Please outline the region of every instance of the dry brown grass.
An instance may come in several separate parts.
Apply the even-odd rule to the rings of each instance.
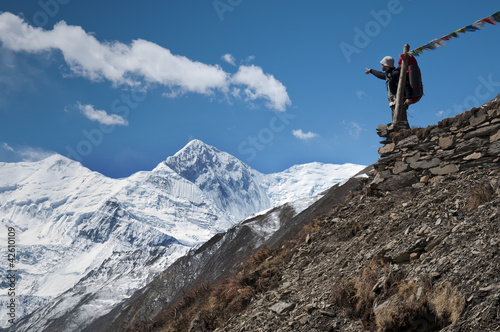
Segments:
[[[408,281],[402,280],[402,275],[396,275],[391,272],[391,265],[381,260],[373,260],[368,267],[363,270],[357,278],[347,280],[339,278],[334,281],[331,290],[330,302],[342,311],[344,315],[359,318],[367,330],[375,331],[403,331],[421,328],[430,330],[457,322],[464,308],[464,301],[457,289],[445,283],[434,288],[430,278],[423,277],[417,281]]]
[[[433,125],[435,126],[429,126],[424,128],[418,127],[414,127],[410,129],[398,130],[400,131],[392,132],[389,136],[389,140],[397,144],[398,142],[402,141],[402,140],[414,135],[421,141],[425,139],[430,137],[430,133],[433,129],[437,127],[437,126]]]
[[[348,281],[338,278],[334,280],[331,290],[331,293],[329,301],[335,305],[343,311],[344,315],[349,316],[354,316],[354,308],[356,304],[356,291],[355,286],[353,281]]]
[[[166,331],[170,332],[179,331],[188,331],[194,316],[205,318],[203,315],[207,310],[206,309],[209,304],[209,298],[212,291],[211,285],[207,283],[197,286],[184,293],[183,297],[173,305],[173,306],[162,312],[151,322],[145,322],[138,324],[132,328],[125,330],[128,332],[143,332]],[[209,326],[210,320],[206,318],[206,326]]]
[[[335,280],[331,289],[330,302],[343,311],[345,315],[360,318],[366,328],[371,329],[373,322],[372,312],[375,301],[386,297],[390,292],[391,287],[397,280],[397,276],[391,274],[391,266],[386,262],[380,259],[374,259],[367,268],[362,271],[358,277],[352,280],[338,279]]]
[[[390,270],[390,266],[381,260],[373,260],[368,267],[364,269],[359,277],[354,281],[354,287],[356,290],[356,301],[355,312],[361,317],[366,319],[370,316],[375,298],[377,294],[373,290],[379,280],[381,281],[386,279]]]
[[[417,129],[405,129],[390,133],[388,139],[389,137],[389,140],[396,144],[404,139],[413,135],[414,135],[416,130],[419,130]]]
[[[232,277],[224,280],[213,290],[212,297],[227,317],[222,318],[224,319],[245,309],[255,296],[257,294],[276,287],[280,279],[280,270],[276,267],[279,263],[288,252],[285,249],[278,252],[265,247],[250,257],[243,265],[239,272]]]
[[[321,228],[322,219],[320,218],[316,218],[310,223],[304,226],[303,227],[299,232],[297,236],[297,242],[299,243],[304,241],[308,235],[318,232]]]
[[[428,329],[443,327],[457,322],[463,310],[465,303],[464,299],[459,295],[458,290],[447,283],[440,285],[435,288],[430,284],[426,282],[406,282],[398,285],[397,289],[397,293],[377,308],[375,310],[375,320],[378,331],[393,331],[406,330],[411,328],[424,327]]]
[[[453,324],[457,322],[465,306],[465,301],[460,295],[458,290],[456,287],[452,287],[448,282],[439,286],[434,290],[430,299],[430,303],[432,304],[434,310],[439,318],[443,320],[446,320]]]
[[[212,302],[214,311],[218,312],[220,308],[224,308],[223,312],[228,314],[232,313],[236,313],[246,308],[255,295],[255,290],[251,285],[247,285],[238,278],[230,278],[225,280],[217,286],[212,294],[211,301]]]
[[[342,225],[341,226],[341,227],[336,234],[337,239],[341,241],[346,241],[352,238],[359,232],[363,229],[360,223],[352,220],[349,220],[349,221]]]
[[[477,210],[479,206],[488,202],[494,198],[495,191],[492,187],[489,182],[482,182],[476,186],[471,189],[471,194],[468,200],[467,205],[467,209],[469,212],[473,212]]]
[[[202,311],[207,305],[209,297],[212,291],[212,287],[208,284],[202,284],[188,291],[184,295],[175,305],[159,316],[154,325],[159,327],[167,325],[167,328],[163,331],[179,331],[188,330],[192,320],[196,313]],[[166,323],[172,323],[169,325]]]
[[[270,248],[266,247],[263,247],[263,248],[254,254],[244,263],[243,268],[243,273],[244,273],[255,270],[256,269],[263,263],[270,258],[271,258],[274,252]]]
[[[395,287],[396,293],[386,301],[381,303],[379,307],[375,308],[374,313],[376,326],[378,331],[393,331],[404,330],[408,328],[423,319],[432,324],[434,317],[430,312],[425,294],[429,291],[429,287],[424,287],[413,282],[408,283],[404,282],[399,284]]]
[[[203,284],[196,287],[185,293],[181,299],[168,309],[162,312],[151,322],[136,326],[132,331],[158,331],[173,332],[188,331],[192,329],[205,330],[212,330],[224,323],[227,319],[245,309],[259,293],[272,289],[277,286],[281,278],[281,271],[279,267],[291,253],[292,245],[284,245],[278,250],[272,250],[268,248],[263,248],[250,257],[232,277],[225,279],[215,285]]]

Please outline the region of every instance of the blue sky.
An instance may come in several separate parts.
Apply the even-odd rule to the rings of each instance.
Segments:
[[[399,0],[377,1],[219,0],[123,1],[41,0],[37,1],[1,1],[0,25],[0,161],[36,160],[52,153],[58,153],[79,161],[86,167],[112,177],[124,177],[141,170],[149,170],[195,138],[228,152],[263,173],[279,172],[295,164],[311,162],[372,164],[377,160],[379,143],[376,127],[391,121],[384,81],[363,74],[366,67],[380,69],[379,61],[387,54],[397,58],[406,42],[413,49],[499,11],[498,1],[459,1]],[[500,92],[500,67],[497,63],[500,50],[500,26],[487,25],[483,30],[464,34],[433,51],[427,51],[417,58],[422,71],[425,95],[419,103],[410,107],[409,120],[411,126],[426,126],[492,99]]]

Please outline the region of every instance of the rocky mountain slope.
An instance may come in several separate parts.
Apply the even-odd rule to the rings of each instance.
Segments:
[[[500,97],[483,106],[442,121],[436,126],[406,130],[390,135],[380,150],[381,158],[367,178],[361,178],[333,188],[318,202],[283,224],[278,231],[257,250],[229,277],[209,283],[202,281],[184,292],[184,296],[163,309],[154,318],[146,317],[139,323],[128,327],[130,331],[428,331],[496,331],[500,325],[500,246],[500,162],[498,150],[500,139]]]
[[[267,175],[259,173],[232,156],[198,140],[193,140],[181,150],[151,171],[139,172],[125,179],[110,179],[62,156],[55,155],[36,163],[0,163],[0,222],[4,228],[15,227],[18,235],[16,244],[18,252],[16,283],[17,318],[29,314],[14,326],[16,331],[40,331],[44,330],[67,331],[81,330],[93,320],[107,313],[193,247],[203,243],[219,232],[223,232],[241,220],[260,211],[269,209],[289,199],[316,196],[320,192],[362,167],[355,165],[330,165],[315,163],[299,166],[281,173]],[[2,327],[8,326],[5,306],[0,309]],[[2,301],[9,300],[6,294],[2,294]],[[6,247],[1,247],[0,252],[5,254]],[[5,265],[0,270],[5,274]]]
[[[499,254],[500,236],[498,232],[500,197],[499,166],[486,169],[475,169],[456,173],[423,188],[403,187],[374,196],[362,189],[352,194],[345,202],[314,222],[306,236],[287,250],[289,259],[273,265],[278,280],[273,288],[257,295],[243,312],[230,318],[218,331],[361,331],[365,330],[396,331],[495,331],[500,325],[500,278],[498,272],[500,268]],[[212,330],[200,323],[200,316],[195,316],[190,323],[190,331]],[[267,254],[266,260],[284,255],[279,248]]]

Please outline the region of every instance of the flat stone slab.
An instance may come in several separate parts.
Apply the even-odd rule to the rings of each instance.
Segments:
[[[441,167],[431,168],[430,171],[433,175],[445,175],[455,173],[459,171],[459,169],[458,165],[452,164],[447,165]]]

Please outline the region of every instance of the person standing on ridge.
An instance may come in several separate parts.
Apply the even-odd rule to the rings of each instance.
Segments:
[[[380,79],[386,80],[388,94],[389,106],[391,107],[392,113],[391,111],[393,122],[394,122],[394,112],[396,104],[396,98],[400,74],[401,67],[395,68],[394,65],[395,62],[393,58],[389,56],[385,56],[380,62],[382,66],[382,71],[366,68],[365,72],[367,75],[371,73],[372,74]],[[407,111],[408,107],[412,102],[412,89],[407,79],[405,83],[404,92],[404,97],[405,99],[400,123],[397,124],[404,127],[409,128],[407,117]],[[393,128],[395,123],[392,123],[391,128]]]

